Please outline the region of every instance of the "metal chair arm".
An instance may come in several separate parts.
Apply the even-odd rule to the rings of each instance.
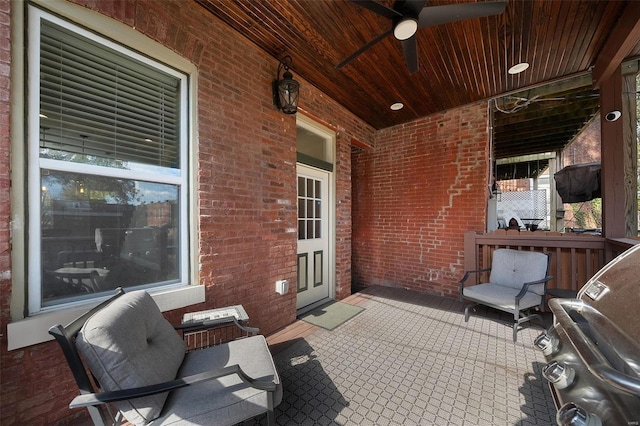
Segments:
[[[460,281],[459,282],[459,301],[462,302],[463,300],[463,294],[464,284],[471,274],[476,273],[480,273],[487,272],[491,271],[491,268],[487,268],[483,269],[466,271],[464,275]]]
[[[539,284],[545,284],[545,291],[544,291],[546,294],[546,283],[552,279],[554,278],[551,276],[547,276],[544,278],[539,280],[523,283],[523,286],[519,293],[515,296],[517,301],[521,299],[528,291],[529,286]]]
[[[480,273],[487,272],[491,271],[491,268],[486,268],[484,269],[474,270],[466,271],[463,277],[459,282],[461,284],[463,284],[469,277],[472,273]]]
[[[236,374],[246,383],[255,388],[269,392],[275,391],[277,387],[276,383],[261,381],[248,376],[241,368],[236,364],[219,370],[209,371],[162,383],[135,388],[78,395],[71,402],[69,408],[75,408],[99,405],[153,395],[166,392],[202,382],[234,374]]]

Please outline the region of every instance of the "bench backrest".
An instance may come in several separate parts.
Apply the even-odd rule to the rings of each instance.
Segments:
[[[124,389],[160,383],[174,379],[183,360],[186,348],[183,340],[163,315],[150,295],[144,291],[135,291],[124,294],[91,316],[85,323],[76,338],[76,345],[87,365],[105,391]],[[117,409],[122,412],[129,421],[136,424],[145,424],[159,415],[167,397],[166,393],[157,395],[114,403]]]
[[[490,278],[490,283],[496,284],[513,288],[520,289],[525,282],[530,282],[544,279],[548,275],[549,263],[549,256],[543,253],[528,251],[522,251],[510,249],[496,249],[493,253],[492,264]],[[544,295],[544,284],[530,286],[529,290],[534,292],[540,295]]]

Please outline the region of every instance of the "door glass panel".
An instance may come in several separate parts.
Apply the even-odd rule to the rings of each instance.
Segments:
[[[303,177],[298,177],[298,239],[307,239],[322,238],[322,229],[321,225],[322,213],[322,182],[316,179]]]
[[[329,163],[333,162],[331,152],[332,138],[327,135],[323,135],[298,125],[297,128],[297,152],[304,154],[310,157],[318,159]]]
[[[307,191],[306,196],[312,198],[314,197],[314,193],[313,180],[311,179],[307,179]]]
[[[307,239],[309,239],[314,238],[313,221],[311,220],[307,220],[306,222],[307,232],[306,230],[306,235]]]

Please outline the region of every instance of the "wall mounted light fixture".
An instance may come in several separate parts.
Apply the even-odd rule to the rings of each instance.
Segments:
[[[293,79],[293,76],[289,70],[293,59],[288,55],[279,62],[276,78],[273,82],[273,101],[276,106],[286,114],[294,114],[297,112],[299,97],[299,91],[300,85],[297,81]],[[283,70],[282,79],[280,77]]]

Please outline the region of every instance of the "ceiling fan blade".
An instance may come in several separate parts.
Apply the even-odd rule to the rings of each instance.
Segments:
[[[361,54],[392,33],[393,29],[391,27],[389,30],[379,35],[369,42],[364,45],[336,66],[336,69],[340,70],[341,69],[352,61]]]
[[[417,39],[415,33],[413,36],[405,40],[402,40],[401,43],[406,63],[410,74],[417,72],[419,68],[417,54]]]
[[[427,1],[428,0],[397,0],[394,4],[394,8],[399,11],[403,13],[403,15],[408,15],[412,17],[417,18],[424,7]]]
[[[464,3],[429,7],[423,8],[419,15],[418,26],[420,28],[454,22],[472,18],[491,16],[499,14],[503,12],[508,2],[506,1],[491,1],[479,3]]]
[[[372,0],[350,0],[350,1],[375,13],[389,19],[399,18],[403,17],[401,13],[393,9],[387,7],[382,4],[376,2]]]

